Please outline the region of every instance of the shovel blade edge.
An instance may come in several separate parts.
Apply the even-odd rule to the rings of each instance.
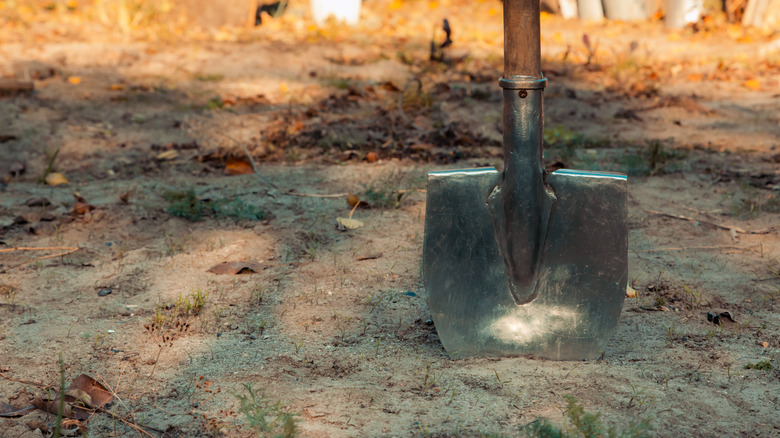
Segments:
[[[451,357],[532,355],[557,360],[593,359],[601,355],[616,329],[625,294],[627,279],[627,183],[625,175],[612,173],[562,170],[546,175],[545,182],[555,192],[557,199],[550,221],[538,279],[538,297],[530,303],[517,306],[508,288],[506,271],[500,255],[486,199],[501,179],[501,174],[493,168],[464,171],[430,172],[428,181],[423,258],[423,276],[433,320],[443,345]]]

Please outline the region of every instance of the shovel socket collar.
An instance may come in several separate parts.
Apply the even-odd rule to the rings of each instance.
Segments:
[[[508,78],[499,78],[499,87],[506,89],[527,90],[540,89],[544,89],[547,83],[547,78],[543,77],[539,78],[539,77],[519,75],[515,75]]]

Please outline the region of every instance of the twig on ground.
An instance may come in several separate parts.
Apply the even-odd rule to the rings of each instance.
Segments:
[[[726,225],[709,221],[681,215],[674,214],[651,210],[644,210],[648,213],[656,215],[668,217],[681,220],[685,220],[691,222],[696,222],[712,226],[713,227],[743,234],[752,234],[757,235],[764,234],[768,234],[776,230],[778,227],[771,227],[760,230],[746,230],[739,227]]]
[[[0,93],[28,92],[33,91],[34,89],[34,83],[31,81],[24,81],[14,80],[0,79]]]
[[[20,263],[16,265],[10,266],[6,269],[3,270],[14,269],[29,263],[41,260],[57,257],[64,256],[70,254],[79,250],[79,247],[15,247],[0,250],[0,253],[19,251],[33,251],[56,250],[66,250],[65,252],[44,256],[38,257],[28,261]]]
[[[357,202],[351,210],[348,216],[349,219],[351,219],[353,214],[360,204],[360,202]]]
[[[297,193],[283,193],[287,196],[302,197],[325,198],[337,198],[348,197],[349,193],[326,194],[319,194]]]
[[[8,252],[21,251],[34,251],[57,250],[67,250],[66,254],[74,252],[81,248],[78,247],[13,247],[15,248],[0,249],[0,253]],[[50,256],[44,256],[47,257],[53,257],[58,255],[52,255]]]

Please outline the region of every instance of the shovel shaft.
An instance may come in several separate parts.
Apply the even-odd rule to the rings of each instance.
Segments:
[[[538,276],[551,210],[555,202],[554,196],[545,185],[542,164],[543,104],[542,92],[546,82],[541,73],[540,38],[540,0],[504,0],[505,75],[499,82],[504,94],[503,124],[504,128],[504,161],[505,165],[502,182],[489,199],[499,249],[506,268],[509,288],[517,304],[525,304],[537,298]]]
[[[491,207],[497,240],[507,273],[510,290],[517,304],[525,304],[536,298],[536,288],[541,257],[547,234],[548,222],[555,199],[554,194],[545,186],[542,165],[543,102],[542,92],[546,80],[525,76],[514,76],[510,79],[501,79],[504,96],[503,121],[504,125],[504,159],[505,167],[501,184],[493,193],[488,201]]]
[[[504,77],[508,78],[517,75],[541,77],[540,20],[540,0],[504,0],[503,14],[504,18]]]

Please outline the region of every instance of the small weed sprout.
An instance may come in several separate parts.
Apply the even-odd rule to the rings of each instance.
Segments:
[[[511,382],[511,379],[504,381],[502,381],[496,369],[494,369],[494,373],[501,389],[503,389],[505,384]]]
[[[745,364],[744,369],[752,369],[766,371],[771,371],[773,368],[771,361],[767,360],[763,361],[761,361],[751,364]]]
[[[15,287],[8,285],[0,285],[0,291],[4,296],[6,302],[10,307],[14,308],[16,305],[16,293],[17,289]]]
[[[289,412],[288,409],[279,402],[272,403],[264,397],[262,390],[256,393],[250,384],[243,384],[245,390],[244,394],[235,394],[240,404],[239,411],[245,415],[249,427],[259,436],[270,437],[280,437],[289,438],[297,436],[297,418],[298,414]]]
[[[679,336],[679,333],[676,328],[672,325],[668,326],[664,326],[665,329],[668,336],[667,346],[670,346],[673,342],[677,340]]]
[[[632,393],[626,408],[638,407],[641,412],[644,413],[655,405],[655,398],[646,393],[647,387],[640,388],[636,387],[631,383]]]
[[[605,426],[601,419],[601,413],[588,413],[576,398],[570,395],[565,395],[567,406],[563,409],[566,419],[563,428],[558,428],[545,419],[539,419],[521,428],[523,435],[529,437],[564,437],[591,438],[624,437],[639,438],[650,437],[649,433],[652,429],[651,418],[645,418],[637,422],[631,421],[627,429],[619,431],[613,426]]]
[[[265,291],[260,284],[255,284],[255,286],[251,289],[250,294],[250,305],[254,305],[259,306],[262,304],[265,293]]]

